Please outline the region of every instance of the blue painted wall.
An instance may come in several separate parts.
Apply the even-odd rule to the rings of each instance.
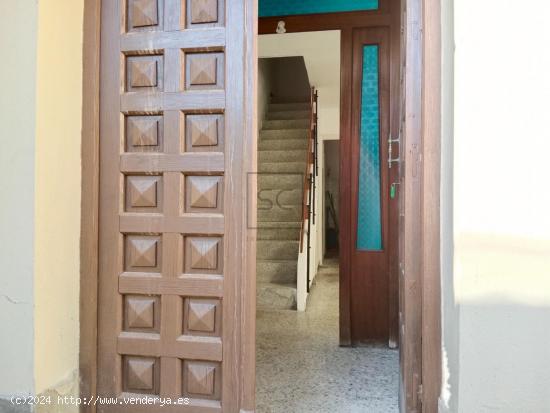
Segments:
[[[368,45],[363,47],[363,73],[362,82],[360,141],[358,204],[357,242],[357,250],[382,250],[381,204],[380,139],[379,112],[379,84],[378,45]]]
[[[294,15],[320,13],[326,13],[352,11],[365,10],[376,10],[379,6],[379,0],[259,0],[259,16],[261,17]]]

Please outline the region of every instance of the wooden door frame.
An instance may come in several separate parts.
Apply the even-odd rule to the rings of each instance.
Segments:
[[[407,221],[417,220],[418,224],[409,229],[411,238],[421,240],[421,247],[409,252],[417,264],[407,272],[407,277],[421,287],[422,307],[421,341],[413,345],[420,346],[422,365],[422,389],[423,413],[436,412],[441,383],[441,328],[440,241],[439,237],[440,151],[441,53],[440,0],[408,0],[407,6],[417,10],[418,17],[405,23],[417,27],[409,33],[418,33],[418,38],[410,37],[412,52],[418,58],[407,66],[407,75],[415,79],[419,101],[406,114],[406,123],[411,129],[411,139],[404,149],[412,155],[411,142],[416,142],[420,156],[406,166],[405,181],[410,182],[414,171],[421,171],[421,178],[416,181],[418,191],[411,192],[418,207],[412,211],[405,209]],[[80,307],[80,393],[83,398],[96,395],[97,354],[98,225],[99,195],[99,104],[100,0],[84,0],[82,143],[82,162]],[[255,391],[255,260],[249,255],[243,281],[243,296],[239,304],[241,313],[241,381],[239,390],[241,411],[254,411]],[[255,71],[257,19],[257,0],[244,0],[246,11],[243,28],[254,35],[245,44],[250,54],[244,63],[244,70],[248,80],[248,98],[245,103],[247,132],[244,138],[255,148],[257,138],[253,130],[256,122],[255,95],[256,75]],[[249,166],[255,166],[255,154],[252,149],[245,160]],[[255,248],[255,241],[251,238],[249,248]],[[83,406],[81,411],[94,411]],[[413,124],[414,118],[422,121]]]

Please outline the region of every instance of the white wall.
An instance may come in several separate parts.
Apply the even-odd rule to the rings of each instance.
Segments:
[[[2,56],[0,67],[0,78],[3,86],[0,95],[0,249],[0,260],[2,267],[0,289],[0,399],[15,394],[25,395],[34,393],[33,362],[33,281],[34,259],[33,255],[34,219],[34,164],[35,142],[35,99],[37,2],[33,0],[2,0],[0,4],[0,48]]]
[[[547,51],[550,43],[550,3],[541,1],[463,0],[455,2],[455,17],[454,168],[454,236],[453,288],[458,312],[458,388],[451,388],[450,392],[458,395],[458,412],[536,413],[548,411],[550,404],[550,248],[550,202],[548,157],[550,152],[549,106],[550,96],[550,55]],[[445,323],[444,331],[453,326]]]
[[[440,412],[457,412],[458,408],[459,378],[459,312],[456,304],[453,277],[453,256],[454,252],[453,227],[453,147],[454,113],[454,28],[453,1],[445,1],[441,3],[442,9],[442,98],[441,185],[441,260],[442,318],[442,390],[440,402]]]
[[[258,54],[260,58],[271,57],[303,56],[311,85],[317,87],[319,94],[319,134],[321,139],[339,139],[340,103],[340,31],[323,31],[319,32],[312,32],[265,35],[259,36]]]

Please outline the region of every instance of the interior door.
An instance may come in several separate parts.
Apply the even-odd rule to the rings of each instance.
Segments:
[[[388,37],[388,29],[383,28],[354,29],[352,38],[351,115],[351,129],[349,151],[342,163],[345,170],[342,179],[349,183],[350,189],[344,214],[349,214],[348,229],[342,229],[349,242],[343,242],[343,260],[348,260],[350,328],[351,344],[374,340],[388,343],[390,322],[389,299],[389,255],[396,247],[390,238],[389,224],[390,190],[388,159],[390,75],[390,62]]]
[[[103,0],[101,19],[100,184],[98,338],[97,394],[119,399],[118,405],[98,405],[96,410],[104,412],[235,412],[253,409],[254,347],[255,246],[246,211],[255,210],[254,197],[246,198],[247,183],[255,195],[255,182],[247,181],[248,173],[255,170],[254,30],[255,8],[252,0]],[[127,403],[128,397],[148,398],[149,403]],[[161,406],[159,398],[170,398],[172,404]]]

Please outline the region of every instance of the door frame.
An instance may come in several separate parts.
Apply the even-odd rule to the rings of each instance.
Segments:
[[[410,130],[406,150],[408,154],[415,154],[414,161],[405,166],[405,185],[414,182],[415,191],[410,191],[409,208],[405,208],[405,221],[418,223],[408,228],[408,239],[420,240],[421,248],[411,248],[404,264],[407,278],[421,289],[421,310],[420,339],[409,343],[415,353],[420,352],[422,386],[418,390],[424,413],[436,412],[441,384],[441,343],[440,224],[439,215],[440,173],[441,33],[440,0],[406,0],[407,20],[404,24],[407,34],[407,49],[413,59],[408,62],[405,77],[415,81],[406,85],[407,92],[414,92],[415,104],[407,107],[405,123]],[[97,352],[98,215],[99,205],[99,106],[100,0],[84,0],[82,147],[81,237],[80,248],[80,397],[89,397],[96,394]],[[243,295],[240,303],[241,319],[241,378],[239,396],[242,411],[254,411],[255,389],[255,261],[250,254],[243,279]],[[245,31],[254,35],[246,41],[246,46],[251,52],[243,67],[248,80],[249,98],[245,104],[248,133],[245,138],[255,147],[257,136],[253,131],[256,120],[255,99],[256,75],[253,61],[257,55],[255,38],[257,31],[257,0],[243,0],[247,13],[243,23]],[[256,161],[254,151],[250,151],[247,163],[254,166]],[[255,249],[255,242],[252,238],[248,243],[251,249]],[[81,406],[81,411],[94,411],[89,407]]]

